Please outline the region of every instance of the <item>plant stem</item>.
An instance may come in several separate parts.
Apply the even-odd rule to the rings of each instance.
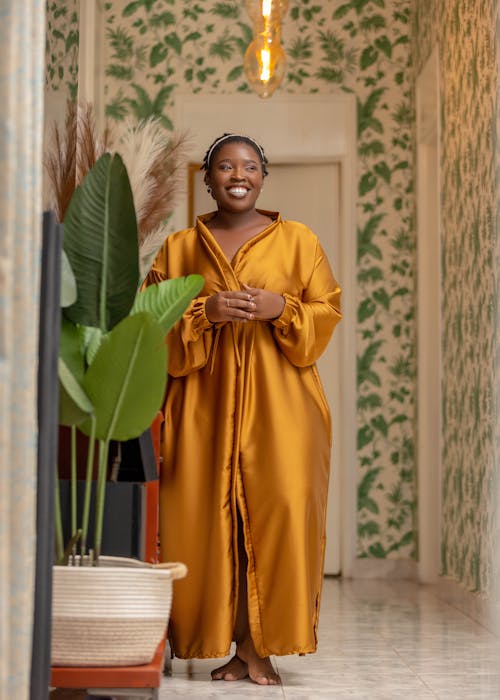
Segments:
[[[77,470],[76,447],[76,425],[72,425],[71,428],[71,536],[73,537],[77,530]],[[73,550],[73,554],[75,554],[76,544]]]
[[[96,512],[95,541],[94,545],[95,551],[95,562],[97,566],[101,550],[104,511],[105,494],[107,471],[107,462],[109,446],[109,440],[99,440],[99,464],[97,484],[96,495]]]
[[[94,414],[91,415],[91,430],[89,438],[89,444],[87,456],[87,460],[84,501],[82,520],[81,551],[81,558],[85,556],[86,552],[90,507],[92,484],[95,443],[96,420]]]
[[[61,511],[60,496],[59,479],[58,468],[56,463],[55,486],[55,518],[54,516],[55,524],[56,563],[60,563],[64,557],[64,552],[63,533]]]

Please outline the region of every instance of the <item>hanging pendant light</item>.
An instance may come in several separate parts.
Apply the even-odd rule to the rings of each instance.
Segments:
[[[245,0],[245,7],[253,23],[254,38],[247,48],[243,63],[248,82],[256,94],[263,98],[270,97],[280,84],[284,76],[286,65],[286,56],[281,44],[281,21],[288,8],[288,0]]]

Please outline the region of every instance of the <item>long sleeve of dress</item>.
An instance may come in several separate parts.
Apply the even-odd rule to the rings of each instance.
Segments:
[[[327,258],[318,242],[316,249],[313,270],[308,284],[301,298],[284,293],[285,305],[281,315],[272,321],[274,337],[283,353],[291,363],[299,367],[305,367],[311,365],[320,357],[328,342],[335,326],[341,320],[340,301],[340,287],[333,276]]]
[[[205,309],[205,302],[208,296],[201,296],[192,301],[183,316],[169,333],[167,337],[167,343],[169,350],[168,373],[175,377],[185,376],[205,366],[210,355],[213,337],[213,326],[206,316]],[[146,279],[145,285],[156,284],[167,279],[166,268],[166,254],[162,250]]]
[[[208,297],[198,297],[192,301],[182,318],[170,332],[167,338],[167,343],[169,347],[169,374],[175,377],[185,376],[204,367],[207,363],[211,351],[213,336],[213,326],[206,316],[205,311],[205,302]]]

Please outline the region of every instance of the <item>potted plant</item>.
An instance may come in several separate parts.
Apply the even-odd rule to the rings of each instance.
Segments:
[[[167,375],[167,349],[165,337],[203,285],[203,278],[197,275],[171,280],[140,290],[139,240],[136,209],[128,175],[122,159],[117,153],[105,153],[98,158],[72,196],[64,216],[62,291],[63,311],[59,362],[61,422],[90,436],[82,523],[77,526],[73,515],[72,542],[65,557],[61,523],[56,509],[57,552],[53,578],[53,619],[52,664],[57,665],[131,665],[149,662],[166,629],[170,607],[172,580],[185,574],[185,566],[177,564],[148,565],[132,560],[111,561],[100,556],[109,442],[113,440],[128,440],[138,436],[150,425],[163,400]],[[90,548],[88,528],[94,445],[98,452],[95,534]],[[76,470],[72,465],[72,480],[76,483]],[[122,601],[128,609],[121,609]]]

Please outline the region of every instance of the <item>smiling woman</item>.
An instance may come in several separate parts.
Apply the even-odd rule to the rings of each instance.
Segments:
[[[301,223],[281,220],[280,213],[255,209],[267,171],[264,151],[251,137],[226,133],[212,144],[204,159],[205,182],[217,205],[217,211],[198,217],[195,226],[167,237],[148,277],[149,285],[167,278],[199,271],[206,284],[169,336],[171,378],[165,405],[164,465],[161,486],[160,540],[163,559],[179,558],[188,564],[190,574],[178,591],[172,610],[170,638],[174,654],[182,658],[225,657],[234,639],[237,653],[228,664],[212,672],[213,679],[230,681],[247,677],[263,686],[280,683],[268,656],[315,652],[323,564],[330,447],[330,414],[315,364],[340,317],[340,290],[316,235]]]

